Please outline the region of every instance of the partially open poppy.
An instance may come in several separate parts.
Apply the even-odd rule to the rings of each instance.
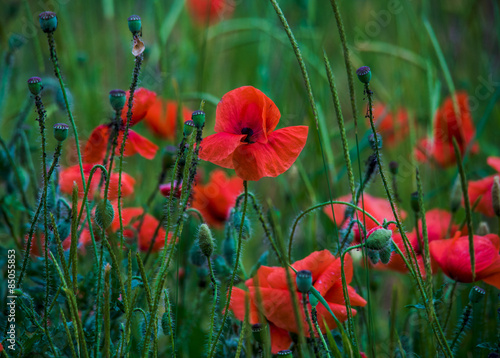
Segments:
[[[251,324],[259,323],[259,307],[263,308],[261,314],[265,317],[270,326],[272,353],[276,353],[281,350],[288,349],[292,341],[288,332],[298,333],[298,326],[293,313],[292,301],[287,285],[285,268],[279,267],[274,267],[260,266],[255,277],[247,280],[245,284],[248,288],[248,292],[236,287],[232,289],[230,307],[236,318],[243,321],[245,316],[245,297],[249,294],[250,302],[250,311],[249,318]],[[347,320],[347,314],[342,287],[340,258],[336,258],[327,250],[314,252],[302,260],[296,262],[292,265],[297,271],[308,270],[312,273],[313,285],[328,302],[329,306],[340,322]],[[335,321],[327,310],[320,303],[317,307],[319,325],[322,332],[325,332],[324,319],[330,329],[336,327]],[[366,306],[366,301],[349,285],[347,288],[350,300],[351,306]],[[351,282],[353,273],[351,256],[346,255],[344,265],[347,285]],[[307,327],[303,307],[301,306],[302,327]],[[298,302],[302,302],[300,293],[297,290]],[[290,269],[290,274],[294,277],[295,273]],[[257,300],[257,296],[261,298],[260,305]],[[355,309],[352,314],[357,314]],[[305,333],[309,337],[307,329]]]
[[[280,118],[280,113],[274,102],[256,88],[249,86],[245,86],[233,90],[225,94],[219,103],[216,112],[215,134],[205,137],[201,143],[200,158],[226,168],[235,169],[236,173],[241,179],[257,181],[263,177],[276,177],[290,168],[304,147],[307,139],[308,126],[294,126],[275,130]]]
[[[401,108],[394,112],[390,112],[387,105],[378,103],[373,106],[373,116],[375,120],[375,125],[379,133],[382,134],[384,146],[392,147],[403,141],[408,134],[409,130],[408,118],[408,114],[405,109]],[[370,125],[369,119],[367,119],[367,124]]]
[[[171,140],[175,139],[177,123],[178,109],[178,103],[175,101],[162,99],[158,97],[150,107],[144,119],[145,123],[155,135],[161,138]],[[187,108],[183,107],[181,113],[183,120],[186,121],[191,119],[191,112]]]
[[[136,124],[143,119],[144,119],[150,108],[155,102],[157,97],[156,93],[145,88],[141,87],[134,92],[132,107],[132,115],[131,119],[130,126],[132,126]],[[123,109],[121,115],[123,125],[126,125],[128,109],[128,102],[130,91],[126,91],[126,104]]]
[[[188,9],[191,16],[197,24],[202,25],[210,24],[214,24],[220,21],[224,17],[230,17],[234,9],[234,4],[227,0],[187,0],[186,4]]]

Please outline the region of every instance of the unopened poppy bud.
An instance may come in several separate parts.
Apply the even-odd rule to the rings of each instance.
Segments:
[[[94,215],[96,224],[101,228],[103,229],[107,229],[111,224],[114,218],[114,209],[110,201],[106,199],[106,202],[101,202],[96,205],[95,213]]]
[[[170,334],[170,329],[169,316],[169,312],[164,312],[163,316],[162,314],[161,324],[162,330],[164,334],[164,335],[169,336]]]
[[[20,48],[25,44],[26,40],[22,35],[13,33],[9,38],[8,42],[10,50],[12,51],[16,50]]]
[[[163,168],[167,169],[174,165],[177,152],[177,147],[170,145],[168,145],[163,148],[162,153],[162,160]]]
[[[213,260],[214,267],[214,271],[223,276],[227,275],[230,272],[225,260],[223,256],[217,255]]]
[[[277,352],[277,354],[276,355],[280,357],[289,358],[293,358],[292,351],[290,350],[284,350]]]
[[[363,67],[358,68],[356,72],[357,75],[359,80],[363,83],[366,84],[370,82],[372,76],[371,72],[370,67],[366,66],[361,66]]]
[[[391,173],[391,174],[396,175],[398,174],[399,164],[395,161],[391,161],[389,164],[389,169]]]
[[[122,90],[118,89],[114,89],[109,92],[109,100],[112,107],[116,112],[121,112],[124,106],[125,106],[126,98],[126,92]]]
[[[202,253],[208,258],[213,254],[214,248],[214,240],[211,232],[210,229],[207,224],[201,224],[199,228],[198,237],[198,242]]]
[[[392,231],[381,227],[376,227],[368,232],[365,246],[371,250],[381,250],[385,248],[390,244],[392,236]]]
[[[413,192],[411,195],[410,202],[412,210],[416,213],[418,213],[420,212],[420,208],[419,197],[418,192]]]
[[[129,29],[133,35],[140,33],[142,26],[141,18],[139,16],[135,15],[131,15],[128,19],[128,25]]]
[[[58,23],[56,14],[53,12],[47,11],[39,14],[39,20],[40,26],[43,32],[46,33],[51,33],[55,31]]]
[[[192,119],[184,122],[184,127],[183,132],[186,137],[192,134],[195,128],[195,124]]]
[[[243,240],[246,240],[250,238],[251,234],[251,227],[249,219],[245,216],[244,220],[243,221],[243,226],[241,230],[241,236]],[[232,218],[233,225],[235,229],[237,235],[239,235],[241,225],[242,217],[242,213],[238,211],[237,211],[233,213]]]
[[[296,281],[297,287],[299,292],[304,293],[308,293],[312,285],[313,280],[311,271],[307,270],[302,270],[296,273]]]
[[[500,178],[497,176],[495,176],[493,185],[492,190],[492,203],[495,215],[500,218]]]
[[[200,279],[204,279],[208,277],[209,273],[209,272],[208,268],[204,266],[199,266],[201,267],[197,267],[196,271]]]
[[[41,77],[32,77],[26,82],[28,83],[28,87],[31,93],[36,96],[40,94],[41,90],[43,89]]]
[[[377,264],[380,260],[380,255],[379,251],[369,250],[367,250],[367,255],[370,260],[373,264]]]
[[[489,226],[486,221],[485,223],[484,221],[482,222],[480,222],[480,223],[477,230],[477,235],[482,236],[488,235],[491,232]]]
[[[452,213],[454,213],[460,208],[463,194],[462,195],[462,190],[460,178],[457,178],[452,188],[450,195],[450,209]]]
[[[258,323],[253,325],[252,326],[252,334],[254,338],[260,345],[264,344],[265,340],[265,336],[269,334],[269,326],[266,322],[265,324]]]
[[[192,120],[197,128],[201,128],[204,126],[205,122],[205,112],[200,110],[199,110],[192,112]]]
[[[59,142],[63,142],[68,136],[69,127],[67,124],[63,123],[56,123],[53,127],[54,135],[55,139]]]
[[[222,246],[223,255],[226,261],[230,266],[234,266],[235,254],[235,244],[234,239],[229,234],[224,240]]]
[[[469,294],[469,299],[471,303],[477,303],[481,301],[485,295],[485,290],[477,286],[474,286],[471,290]]]
[[[309,302],[311,306],[311,307],[315,308],[318,305],[319,301],[317,297],[313,294],[309,293]]]
[[[383,139],[381,135],[382,134],[377,133],[377,140],[375,140],[375,134],[372,133],[369,138],[369,142],[370,146],[374,151],[378,149],[381,149],[383,145]]]
[[[198,267],[201,267],[205,262],[205,257],[200,250],[199,244],[196,240],[191,247],[191,248],[189,252],[189,258],[192,264]]]
[[[384,264],[388,264],[390,260],[392,253],[392,249],[391,245],[388,245],[378,252],[379,253],[380,261]]]

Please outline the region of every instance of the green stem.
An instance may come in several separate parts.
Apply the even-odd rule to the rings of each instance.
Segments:
[[[210,277],[212,284],[214,288],[214,295],[211,313],[210,320],[210,326],[208,342],[208,347],[211,347],[213,332],[213,331],[215,327],[215,314],[217,305],[218,293],[217,283],[213,270],[212,263],[210,258],[208,258],[208,262]]]

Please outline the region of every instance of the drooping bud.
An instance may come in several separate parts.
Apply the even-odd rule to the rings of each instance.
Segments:
[[[58,23],[56,14],[53,12],[47,11],[39,14],[39,20],[40,26],[43,32],[46,33],[51,33],[55,31]]]
[[[455,213],[460,208],[463,194],[462,195],[462,190],[460,178],[457,178],[452,188],[450,195],[450,209],[452,213]]]
[[[485,290],[477,286],[474,286],[471,290],[469,294],[469,299],[471,303],[477,303],[481,301],[485,295]]]
[[[390,245],[392,237],[392,231],[379,226],[370,230],[367,235],[365,246],[369,249],[378,251],[383,249]]]
[[[211,232],[210,229],[207,224],[201,224],[199,228],[198,237],[198,241],[201,252],[208,258],[210,258],[213,253],[214,249],[214,240]]]
[[[381,134],[379,133],[377,133],[377,138],[375,141],[375,135],[373,132],[369,137],[369,143],[372,150],[374,150],[381,149],[383,145],[383,139]]]
[[[186,137],[192,134],[195,128],[195,124],[192,119],[184,122],[184,127],[183,132]]]
[[[420,211],[419,195],[418,192],[413,192],[411,195],[410,202],[412,210],[416,213],[419,213]]]
[[[121,112],[126,102],[126,92],[122,90],[118,89],[114,89],[109,92],[109,100],[112,107],[116,112]]]
[[[297,272],[296,277],[296,281],[297,287],[299,292],[304,293],[308,293],[312,285],[313,280],[311,271],[307,270],[302,270]]]
[[[477,235],[482,236],[488,235],[491,232],[489,226],[486,221],[485,223],[484,221],[482,222],[480,222],[480,223],[477,230]]]
[[[63,123],[56,123],[53,127],[54,135],[55,139],[59,142],[63,142],[68,136],[69,127],[67,124]]]
[[[141,18],[137,15],[131,15],[128,19],[128,26],[130,31],[134,36],[141,32],[142,26]]]
[[[500,218],[500,180],[499,176],[495,176],[493,185],[492,190],[492,203],[495,215]]]
[[[392,253],[392,245],[388,245],[382,249],[377,253],[379,253],[380,261],[384,264],[388,264],[390,260]]]
[[[103,229],[107,229],[111,224],[114,218],[114,209],[110,201],[106,199],[106,202],[101,202],[96,205],[95,213],[94,215],[96,224],[101,228]]]
[[[28,87],[31,93],[36,96],[40,94],[41,90],[43,89],[41,77],[32,77],[26,82],[28,83]]]
[[[370,260],[373,264],[377,264],[380,260],[380,255],[379,251],[369,250],[367,250],[367,255]]]
[[[370,67],[366,66],[361,66],[363,67],[358,68],[356,72],[357,75],[359,80],[363,83],[366,84],[370,82],[372,76]]]
[[[290,350],[283,350],[276,353],[278,354],[275,354],[279,357],[288,358],[293,358],[292,351]]]
[[[16,50],[20,48],[25,44],[26,40],[22,35],[14,33],[10,36],[8,42],[10,51],[11,50],[12,51]]]
[[[391,161],[389,164],[389,169],[391,173],[391,174],[396,175],[398,174],[399,164],[395,161]]]
[[[199,110],[192,112],[192,120],[197,128],[201,128],[204,126],[205,122],[205,112],[200,110]]]

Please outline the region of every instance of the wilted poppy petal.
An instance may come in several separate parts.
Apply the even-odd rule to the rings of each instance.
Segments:
[[[237,147],[241,145],[241,140],[246,136],[239,134],[239,135],[228,133],[216,133],[203,139],[199,155],[200,159],[211,162],[217,165],[230,169],[234,169],[232,158],[233,153]]]

